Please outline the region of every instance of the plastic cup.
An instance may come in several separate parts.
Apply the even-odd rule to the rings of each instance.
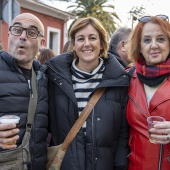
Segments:
[[[20,120],[20,117],[19,117],[15,115],[6,115],[1,117],[0,118],[0,123],[3,124],[16,124],[16,128],[17,127]],[[8,145],[12,145],[16,144],[16,141],[11,142],[5,143]],[[11,136],[7,138],[13,137]]]
[[[154,127],[154,125],[165,121],[165,119],[163,117],[159,116],[151,116],[147,118],[148,126],[148,130],[149,130]],[[153,139],[151,136],[151,132],[149,132],[149,141],[152,143],[156,143],[156,139]]]

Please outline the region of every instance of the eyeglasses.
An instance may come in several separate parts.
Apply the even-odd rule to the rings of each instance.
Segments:
[[[41,32],[36,29],[32,28],[25,28],[18,26],[10,26],[9,29],[10,33],[15,36],[20,36],[25,29],[28,38],[35,39],[40,35],[42,37],[44,36],[40,33]]]
[[[145,23],[149,21],[150,21],[153,16],[145,16],[137,20],[139,21]],[[169,21],[169,20],[168,16],[164,15],[157,15],[154,17],[157,17],[165,21]]]

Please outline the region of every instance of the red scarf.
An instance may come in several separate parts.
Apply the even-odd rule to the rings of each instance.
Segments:
[[[136,70],[138,74],[148,77],[158,77],[164,75],[170,74],[170,58],[169,58],[165,61],[160,64],[154,65],[155,66],[147,65],[144,59],[139,58],[136,64]]]

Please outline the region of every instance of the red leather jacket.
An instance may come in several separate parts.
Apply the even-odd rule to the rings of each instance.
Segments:
[[[143,85],[138,79],[135,71],[132,78],[130,83],[129,94],[129,99],[127,105],[127,119],[130,126],[130,131],[129,146],[131,150],[129,157],[129,166],[128,170],[159,170],[157,169],[166,170],[170,170],[170,144],[163,145],[163,149],[161,151],[161,145],[157,144],[153,144],[149,142],[148,135],[148,131],[147,122],[146,118],[151,115],[159,115],[163,117],[168,121],[170,121],[170,77],[163,83],[155,93],[150,102],[149,109],[148,107],[145,93]],[[160,152],[162,155],[162,161],[160,158]],[[160,164],[160,168],[158,168]]]

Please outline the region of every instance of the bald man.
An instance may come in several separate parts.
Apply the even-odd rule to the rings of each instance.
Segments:
[[[8,52],[2,51],[0,53],[0,116],[9,115],[16,115],[20,117],[20,121],[18,126],[16,128],[16,124],[0,124],[0,154],[5,149],[12,149],[16,148],[21,145],[26,129],[28,108],[29,104],[30,96],[33,96],[32,91],[31,75],[33,70],[36,74],[37,78],[36,79],[37,83],[38,97],[37,105],[34,118],[29,144],[31,160],[24,165],[29,169],[34,170],[45,170],[46,160],[46,139],[48,131],[47,129],[48,123],[48,105],[47,84],[47,80],[44,75],[39,71],[40,67],[39,62],[35,61],[34,59],[41,46],[43,46],[45,42],[44,38],[44,28],[42,23],[35,15],[28,13],[23,13],[14,18],[9,28],[8,39]],[[4,163],[0,159],[0,168],[6,170],[6,164],[10,162]],[[12,167],[11,169],[18,169],[17,164],[16,167]],[[14,155],[10,155],[13,157]]]
[[[31,69],[33,60],[41,46],[43,46],[45,41],[43,37],[44,33],[44,28],[42,22],[35,16],[31,14],[27,13],[23,13],[18,16],[13,20],[11,25],[9,29],[8,51],[9,54],[15,58],[18,65],[25,68]]]

